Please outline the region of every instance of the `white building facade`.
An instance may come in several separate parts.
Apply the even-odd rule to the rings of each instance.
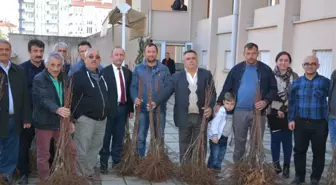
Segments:
[[[23,34],[45,35],[66,36],[77,36],[84,37],[100,31],[102,23],[104,19],[112,8],[112,3],[104,3],[99,0],[50,0],[19,0],[19,32]]]

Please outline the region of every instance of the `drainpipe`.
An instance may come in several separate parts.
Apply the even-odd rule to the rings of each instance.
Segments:
[[[232,31],[231,52],[231,61],[234,63],[232,64],[236,64],[236,58],[237,40],[238,24],[239,6],[239,0],[234,0],[233,13]]]

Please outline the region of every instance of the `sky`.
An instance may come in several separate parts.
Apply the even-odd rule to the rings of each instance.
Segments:
[[[18,10],[18,0],[0,0],[0,5],[1,3],[0,10],[0,20],[4,20],[5,19],[10,22],[18,26],[18,17],[19,19]]]

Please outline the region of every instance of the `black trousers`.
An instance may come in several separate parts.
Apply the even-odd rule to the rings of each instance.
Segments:
[[[310,142],[312,149],[313,154],[312,171],[311,178],[319,181],[323,172],[325,164],[326,141],[328,136],[328,122],[325,120],[316,120],[300,118],[295,119],[294,141],[295,145],[294,146],[294,160],[296,173],[296,177],[300,178],[300,181],[304,182],[306,173],[306,155]]]

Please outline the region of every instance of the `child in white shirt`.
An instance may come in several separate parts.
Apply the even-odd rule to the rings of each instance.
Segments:
[[[235,106],[236,100],[235,96],[231,92],[227,92],[224,97],[223,105],[216,114],[213,120],[209,123],[208,130],[208,135],[210,147],[210,155],[208,161],[207,167],[214,170],[218,172],[221,170],[221,164],[224,158],[226,151],[228,141],[228,137],[232,134],[232,120],[233,116],[232,112]]]

